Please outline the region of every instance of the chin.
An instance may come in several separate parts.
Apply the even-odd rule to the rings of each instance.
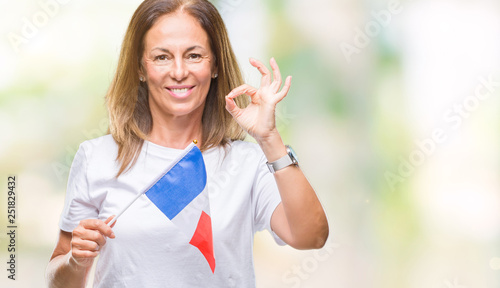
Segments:
[[[186,103],[184,104],[176,105],[170,109],[169,109],[168,113],[174,116],[184,116],[193,115],[197,113],[199,111],[201,116],[202,115],[204,107],[204,102],[202,105],[198,105],[196,106],[191,103]]]

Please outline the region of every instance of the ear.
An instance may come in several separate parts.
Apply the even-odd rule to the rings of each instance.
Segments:
[[[212,79],[214,79],[218,77],[218,70],[217,61],[215,55],[212,54],[213,58],[212,56],[212,67],[211,71]]]
[[[146,73],[144,72],[144,68],[141,62],[141,66],[139,68],[138,75],[139,79],[141,82],[145,82],[146,80]]]
[[[214,79],[218,77],[218,68],[216,67],[215,66],[212,70],[212,79]]]

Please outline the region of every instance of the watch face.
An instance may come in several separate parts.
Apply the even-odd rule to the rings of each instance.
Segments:
[[[294,150],[290,147],[292,146],[286,145],[288,154],[289,154],[294,164],[297,164],[298,163],[298,159],[296,154]]]

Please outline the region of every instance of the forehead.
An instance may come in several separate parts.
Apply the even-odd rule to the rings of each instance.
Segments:
[[[210,50],[208,35],[195,18],[188,14],[183,12],[175,12],[170,14],[164,15],[158,18],[156,22],[146,34],[144,42],[146,52],[157,47],[183,49],[197,45],[209,50]]]

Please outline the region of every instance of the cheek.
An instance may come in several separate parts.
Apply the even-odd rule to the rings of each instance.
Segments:
[[[164,66],[148,65],[146,67],[146,72],[150,81],[154,83],[159,81],[163,79],[167,73],[168,72],[167,67]]]
[[[210,82],[212,74],[210,67],[196,67],[198,68],[194,68],[191,70],[194,75],[196,75],[196,76],[200,82],[206,82],[206,81]]]

